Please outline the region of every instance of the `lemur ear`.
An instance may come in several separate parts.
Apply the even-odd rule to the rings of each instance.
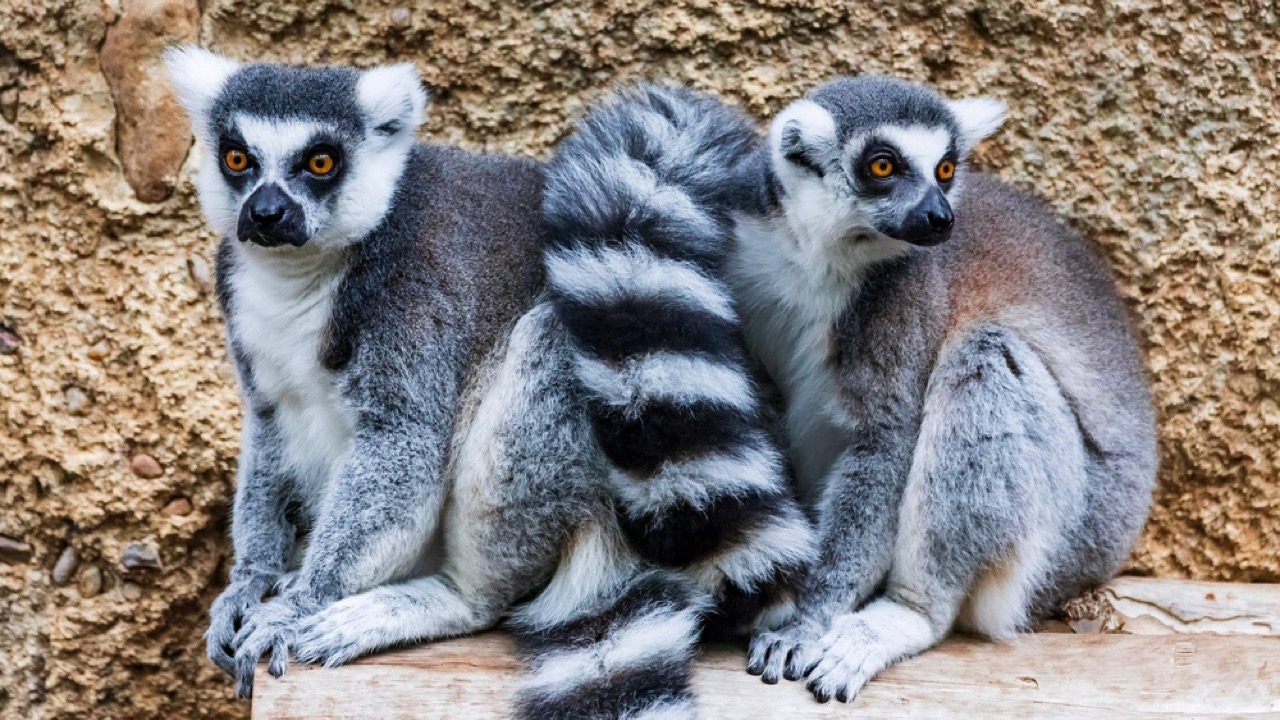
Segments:
[[[777,155],[774,161],[786,161],[797,167],[821,177],[825,174],[825,167],[828,156],[837,144],[835,123],[829,112],[812,101],[800,100],[787,107],[772,123],[770,133],[772,144],[776,149]]]
[[[993,98],[980,97],[949,101],[948,105],[958,124],[963,143],[970,148],[996,131],[1004,121],[1006,113],[1006,104]]]
[[[227,79],[239,69],[240,65],[234,61],[193,45],[168,48],[164,55],[164,63],[177,99],[186,111],[198,135],[203,133],[203,126],[214,101],[225,85]]]
[[[378,67],[362,72],[357,88],[359,102],[370,122],[370,126],[380,135],[391,136],[407,131],[412,134],[424,120],[428,96],[416,69],[408,62],[394,65]]]

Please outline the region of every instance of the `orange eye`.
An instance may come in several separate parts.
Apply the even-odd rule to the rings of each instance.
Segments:
[[[955,171],[955,166],[953,162],[944,160],[937,166],[936,171],[937,178],[942,181],[949,181],[954,177]]]
[[[886,178],[892,175],[894,171],[894,165],[888,158],[878,158],[871,161],[868,167],[869,171],[874,177],[881,178]]]
[[[226,152],[223,159],[227,169],[233,172],[240,172],[245,170],[249,164],[249,159],[246,153],[233,149]]]
[[[311,173],[320,176],[326,175],[332,172],[335,166],[334,157],[326,153],[318,153],[311,156],[308,162],[308,168]]]

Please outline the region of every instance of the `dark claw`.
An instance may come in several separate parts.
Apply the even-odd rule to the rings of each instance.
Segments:
[[[799,680],[802,675],[796,672],[796,667],[792,657],[798,657],[802,646],[797,646],[788,652],[784,665],[783,677],[789,681]]]
[[[808,684],[807,688],[814,696],[819,703],[828,703],[831,699],[831,695],[820,687],[816,681]]]
[[[841,688],[836,694],[836,698],[839,702],[844,703],[848,703],[850,699],[847,688]]]

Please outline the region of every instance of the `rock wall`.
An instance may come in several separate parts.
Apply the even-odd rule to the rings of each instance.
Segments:
[[[194,206],[186,126],[162,86],[155,53],[167,43],[194,39],[236,57],[363,64],[412,59],[436,93],[427,137],[493,151],[544,154],[576,113],[620,78],[647,76],[691,82],[765,116],[834,73],[883,72],[932,82],[953,95],[988,93],[1009,101],[1011,121],[980,153],[981,164],[1047,196],[1071,223],[1104,243],[1141,324],[1162,421],[1162,479],[1151,521],[1131,566],[1142,573],[1240,580],[1280,580],[1280,298],[1273,269],[1280,261],[1280,111],[1280,18],[1271,0],[1162,1],[956,0],[685,2],[610,0],[572,4],[445,0],[406,5],[346,0],[0,0],[0,620],[0,717],[243,717],[248,708],[230,700],[229,684],[202,659],[203,612],[225,579],[228,506],[239,416],[210,287],[211,238]]]

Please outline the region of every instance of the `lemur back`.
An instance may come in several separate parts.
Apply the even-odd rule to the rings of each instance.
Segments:
[[[240,64],[188,48],[169,55],[170,71],[203,148],[198,187],[207,219],[221,237],[217,285],[247,411],[231,533],[236,557],[229,586],[213,605],[207,638],[210,659],[236,676],[238,693],[249,696],[257,661],[266,655],[272,675],[285,672],[290,651],[301,661],[337,665],[376,649],[481,631],[510,616],[529,669],[516,702],[521,717],[622,717],[650,711],[690,717],[697,711],[688,689],[689,665],[707,595],[686,577],[647,565],[628,544],[619,527],[603,457],[589,423],[566,331],[542,297],[543,167],[530,161],[479,156],[413,141],[427,101],[416,74],[408,65],[366,70]]]
[[[964,164],[973,145],[1000,125],[1004,106],[989,100],[945,101],[927,88],[880,78],[832,80],[779,114],[751,174],[737,220],[737,249],[730,269],[751,346],[775,375],[785,397],[789,443],[805,496],[819,522],[820,554],[789,625],[754,639],[748,668],[770,682],[805,677],[818,700],[851,700],[868,680],[889,664],[929,648],[957,624],[986,635],[1003,636],[1025,629],[1082,590],[1116,573],[1146,518],[1156,467],[1154,418],[1136,343],[1111,277],[1092,247],[1053,218],[1039,202],[993,178],[969,173]]]

